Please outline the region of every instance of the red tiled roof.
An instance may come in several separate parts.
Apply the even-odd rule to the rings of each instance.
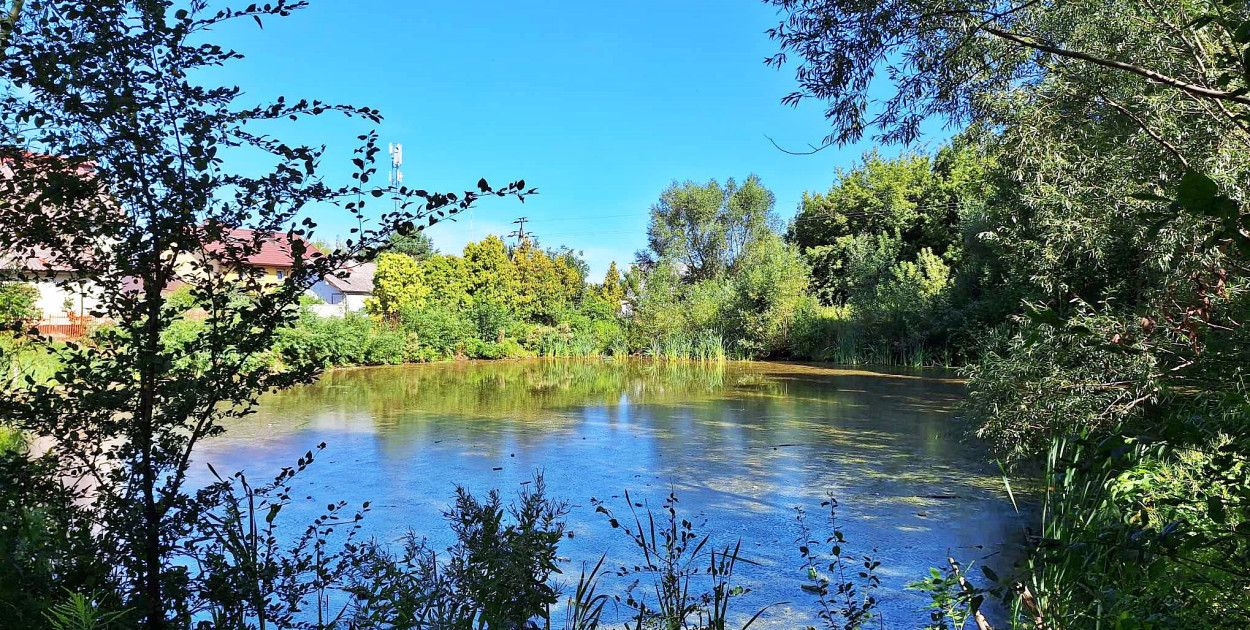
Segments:
[[[275,232],[261,237],[259,251],[247,258],[245,262],[253,266],[294,267],[294,262],[291,246],[291,240],[285,232]],[[227,234],[227,239],[240,243],[251,243],[255,238],[256,232],[248,229],[233,229]],[[224,245],[220,243],[215,243],[205,246],[209,254],[216,254],[224,249]],[[312,244],[300,239],[306,248],[304,258],[311,257],[317,250]]]

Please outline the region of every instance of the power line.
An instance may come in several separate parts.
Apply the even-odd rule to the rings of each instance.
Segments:
[[[576,216],[530,220],[527,222],[534,223],[539,223],[573,221],[595,220],[615,218],[649,218],[650,214],[644,215],[640,215],[636,213],[629,214],[609,215],[598,215]]]
[[[598,235],[621,234],[639,234],[639,230],[617,230],[613,231],[599,231],[577,232],[555,233],[547,235],[547,238],[561,236],[583,236]],[[645,232],[640,233],[645,235]]]

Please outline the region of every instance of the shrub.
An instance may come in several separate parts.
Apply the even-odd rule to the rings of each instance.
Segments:
[[[411,356],[409,339],[410,335],[402,330],[382,325],[377,325],[367,339],[363,351],[361,363],[367,365],[395,365],[405,363]]]
[[[30,460],[24,453],[0,451],[0,603],[0,614],[6,627],[21,628],[46,627],[45,615],[53,603],[64,598],[67,592],[100,592],[106,594],[115,592],[111,566],[103,565],[101,545],[107,545],[108,541],[94,533],[92,520],[82,507],[80,493],[66,486],[53,472],[53,455]],[[103,596],[100,603],[106,606],[117,606],[115,597]]]
[[[8,453],[19,453],[25,450],[26,444],[26,440],[21,430],[0,424],[0,458]]]
[[[809,282],[809,269],[795,247],[786,245],[778,236],[757,239],[749,249],[742,262],[741,269],[734,277],[732,283],[733,298],[727,313],[738,344],[749,357],[765,357],[781,354],[789,348],[791,328],[798,308],[802,305]]]
[[[305,362],[321,366],[366,365],[391,362],[397,355],[401,363],[405,352],[396,349],[397,340],[392,335],[380,334],[382,327],[366,316],[350,313],[344,317],[322,317],[306,312],[300,318],[295,326],[280,330],[273,349],[281,359],[289,364],[298,365]]]
[[[920,251],[915,261],[900,261],[891,266],[869,294],[861,293],[853,303],[857,312],[863,315],[867,322],[875,326],[888,338],[915,344],[922,343],[934,328],[934,323],[946,307],[951,274],[949,267],[926,247]]]
[[[27,283],[10,281],[0,281],[0,323],[12,323],[16,322],[25,323],[36,321],[43,317],[41,312],[36,305],[40,293],[37,288]]]
[[[473,322],[462,311],[451,306],[440,304],[432,304],[422,309],[407,309],[401,313],[401,324],[403,329],[415,333],[418,347],[424,357],[449,358],[462,353],[468,340],[476,337],[476,329]]]
[[[484,299],[475,301],[467,314],[467,318],[474,325],[477,338],[483,341],[497,341],[501,333],[506,330],[512,320],[512,316],[505,305],[495,300]]]
[[[978,435],[1011,460],[1036,456],[1049,447],[1051,439],[1084,430],[1107,432],[1141,416],[1148,406],[1140,404],[1160,395],[1156,359],[1130,342],[1110,353],[1105,341],[1124,328],[1111,317],[1089,315],[1056,325],[1025,320],[1012,327],[1002,327],[984,336],[979,363],[969,369],[969,393],[964,411],[978,426]]]

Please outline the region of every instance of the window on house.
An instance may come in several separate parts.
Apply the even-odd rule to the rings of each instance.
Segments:
[[[277,279],[280,281],[284,280],[285,276],[285,272],[282,270],[277,270],[276,275]]]

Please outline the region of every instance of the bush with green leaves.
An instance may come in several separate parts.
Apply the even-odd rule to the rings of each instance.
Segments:
[[[970,380],[965,412],[977,422],[977,434],[1010,462],[1031,458],[1045,452],[1053,440],[1086,430],[1105,435],[1123,430],[1137,430],[1147,419],[1148,408],[1162,398],[1158,360],[1135,339],[1108,341],[1124,331],[1124,321],[1086,307],[1085,314],[1062,321],[1054,311],[1034,308],[1014,326],[1001,328],[986,336],[978,363],[966,369]]]
[[[14,324],[29,323],[37,320],[43,315],[36,304],[40,293],[37,288],[29,283],[13,281],[0,281],[0,324]]]
[[[66,486],[55,474],[58,469],[55,454],[49,453],[32,459],[24,449],[0,449],[0,524],[0,617],[7,627],[43,627],[49,617],[59,617],[58,604],[81,594],[100,593],[94,606],[111,615],[122,614],[124,603],[118,595],[119,583],[113,567],[106,560],[106,551],[114,542],[108,532],[96,532],[92,514],[82,503],[85,497],[81,490]]]

